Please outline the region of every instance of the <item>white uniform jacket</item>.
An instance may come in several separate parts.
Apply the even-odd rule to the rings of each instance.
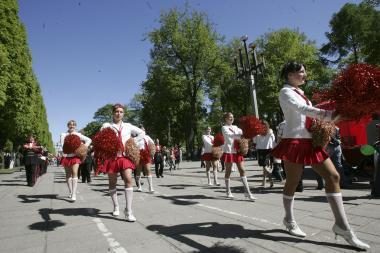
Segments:
[[[140,142],[141,140],[145,135],[145,131],[129,123],[125,123],[123,122],[119,125],[118,125],[114,123],[104,123],[101,128],[101,130],[105,128],[110,128],[115,131],[115,132],[119,137],[119,132],[121,132],[121,137],[123,145],[125,145],[126,141],[130,139],[132,134],[136,135],[135,140],[136,143]],[[126,153],[118,152],[117,157],[122,157]]]
[[[316,118],[322,120],[331,121],[332,117],[332,111],[323,110],[312,106],[310,100],[308,105],[305,99],[301,95],[296,92],[296,90],[303,95],[304,93],[301,89],[293,87],[287,84],[286,83],[282,89],[281,89],[279,97],[280,105],[284,114],[285,119],[286,123],[282,138],[311,138],[310,132],[305,128],[306,116],[312,118]]]
[[[149,144],[150,143],[155,144],[151,137],[147,135],[146,135],[141,138],[137,139],[138,138],[134,138],[135,141],[137,146],[138,146],[140,150],[143,149],[145,149],[145,142],[148,146]]]
[[[60,141],[61,147],[63,147],[64,141],[67,135],[68,136],[70,134],[74,134],[78,136],[83,143],[84,141],[84,143],[87,147],[91,144],[92,140],[88,137],[80,133],[76,132],[68,133],[70,132],[65,132],[60,135]],[[63,154],[64,157],[73,157],[76,155],[73,153],[69,154]]]
[[[234,145],[234,140],[237,139],[239,140],[240,139],[243,132],[241,129],[234,125],[229,125],[231,126],[226,125],[222,127],[222,132],[224,139],[223,153],[235,154],[237,152],[236,151],[233,145]]]
[[[275,145],[275,136],[272,129],[270,129],[268,133],[265,135],[258,135],[253,138],[253,143],[257,144],[256,145],[256,149],[264,150],[265,149],[272,149]]]
[[[211,153],[212,151],[213,144],[214,138],[214,136],[210,135],[202,135],[203,145],[203,153]]]

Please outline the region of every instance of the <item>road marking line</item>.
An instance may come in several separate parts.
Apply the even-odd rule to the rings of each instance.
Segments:
[[[108,252],[115,253],[128,253],[127,250],[122,247],[119,242],[114,239],[115,238],[109,237],[113,234],[110,232],[109,232],[107,228],[101,220],[100,218],[94,218],[93,220],[96,224],[100,232],[102,232],[104,237],[106,237],[109,247],[109,248]]]

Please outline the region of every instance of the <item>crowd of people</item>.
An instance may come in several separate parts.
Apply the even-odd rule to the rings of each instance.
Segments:
[[[280,92],[279,99],[284,119],[276,129],[276,133],[272,130],[267,122],[263,122],[266,132],[251,139],[257,152],[258,165],[263,169],[263,175],[262,187],[266,186],[267,177],[272,188],[274,183],[272,176],[281,182],[286,177],[282,198],[284,213],[283,223],[286,229],[292,236],[305,237],[306,233],[298,226],[294,214],[295,194],[297,187],[302,180],[302,176],[305,166],[310,166],[320,178],[326,193],[326,197],[335,220],[331,230],[337,235],[341,236],[351,245],[360,249],[370,249],[369,245],[357,238],[348,221],[344,208],[342,199],[341,186],[345,184],[344,172],[340,162],[341,154],[338,128],[331,138],[326,151],[323,147],[315,147],[312,143],[312,134],[307,124],[309,119],[314,118],[324,121],[337,122],[339,118],[335,111],[323,110],[313,106],[300,87],[304,84],[307,76],[305,65],[295,62],[289,62],[284,65],[281,74],[284,81],[284,86]],[[104,160],[97,172],[108,174],[108,189],[113,204],[112,209],[112,215],[119,216],[121,209],[118,201],[117,188],[117,179],[119,174],[124,183],[125,207],[123,211],[127,221],[134,222],[136,218],[132,210],[133,198],[133,176],[136,182],[137,191],[142,191],[141,171],[147,179],[148,185],[148,192],[154,193],[152,174],[150,168],[154,165],[155,173],[157,178],[163,178],[164,167],[168,166],[170,171],[179,169],[182,153],[180,146],[167,148],[161,145],[158,139],[154,140],[147,135],[142,125],[138,127],[129,123],[123,122],[124,108],[120,103],[113,106],[112,122],[104,123],[101,129],[112,129],[121,143],[125,143],[132,138],[140,151],[140,162],[136,163],[124,150],[118,151],[116,158]],[[203,145],[202,159],[206,171],[207,186],[220,186],[218,175],[219,164],[223,164],[224,172],[225,194],[228,199],[234,198],[230,185],[230,178],[233,167],[237,167],[243,187],[245,197],[250,201],[255,201],[256,197],[251,192],[244,164],[244,158],[239,149],[239,142],[242,138],[244,131],[234,124],[234,116],[230,111],[224,114],[221,130],[224,140],[221,150],[222,156],[216,156],[214,145],[214,137],[211,133],[211,128],[207,127],[202,137]],[[61,164],[65,169],[69,198],[74,202],[76,198],[79,167],[81,172],[82,182],[91,182],[91,171],[94,165],[98,165],[93,159],[93,155],[91,147],[91,139],[76,131],[76,122],[72,120],[68,122],[68,131],[61,135],[61,143],[64,144],[67,136],[77,135],[85,146],[89,147],[87,157],[84,161],[74,153],[66,153],[61,160]],[[24,146],[28,165],[34,163],[32,156],[37,147],[31,138]]]

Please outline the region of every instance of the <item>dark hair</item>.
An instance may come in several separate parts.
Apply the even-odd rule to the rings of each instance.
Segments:
[[[117,109],[122,108],[124,112],[124,106],[122,104],[118,103],[117,103],[115,104],[114,104],[112,108],[112,112],[114,113]]]
[[[302,63],[301,63],[294,61],[288,61],[283,67],[280,74],[282,79],[287,80],[289,72],[290,73],[294,73],[300,71],[303,66],[306,69],[305,65]]]

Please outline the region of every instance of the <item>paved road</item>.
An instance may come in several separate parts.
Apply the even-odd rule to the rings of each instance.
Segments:
[[[222,252],[232,253],[255,252],[357,252],[340,238],[336,241],[331,229],[334,221],[323,192],[315,189],[317,183],[313,180],[305,180],[305,191],[296,195],[295,212],[299,225],[308,235],[304,240],[289,235],[281,224],[283,216],[281,184],[276,184],[271,190],[260,187],[261,176],[255,160],[246,162],[250,185],[258,200],[252,203],[244,198],[242,185],[237,172],[233,173],[232,189],[235,199],[230,201],[225,198],[224,187],[207,187],[204,169],[199,168],[200,162],[185,162],[181,164],[182,170],[165,171],[165,178],[154,179],[156,194],[135,192],[133,207],[137,222],[128,224],[121,216],[117,218],[111,216],[112,204],[107,192],[107,176],[94,177],[91,185],[79,183],[77,200],[74,204],[67,200],[67,187],[64,181],[65,176],[62,168],[48,167],[48,173],[41,177],[33,188],[25,186],[25,177],[23,172],[0,175],[0,252],[31,252],[35,253],[44,252],[75,252],[160,253],[183,252]],[[369,252],[380,252],[380,200],[368,198],[369,189],[366,184],[358,184],[356,189],[343,189],[345,206],[350,221],[358,236],[370,244],[372,248]],[[119,179],[119,199],[121,207],[125,206],[123,187]],[[143,188],[147,190],[147,182],[145,178]]]

